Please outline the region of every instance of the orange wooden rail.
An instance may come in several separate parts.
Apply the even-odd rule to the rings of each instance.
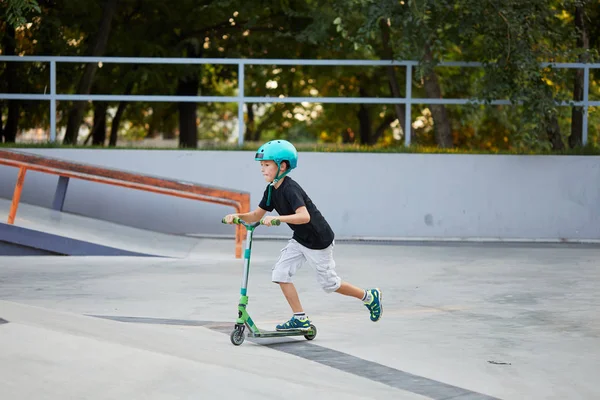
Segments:
[[[245,192],[209,186],[128,172],[85,164],[61,160],[49,157],[9,150],[0,150],[0,164],[19,168],[17,180],[13,196],[11,208],[8,218],[8,223],[13,224],[16,216],[25,177],[27,170],[35,171],[69,178],[73,178],[156,193],[231,206],[239,213],[250,212],[250,194]],[[242,225],[237,225],[235,239],[235,256],[241,259],[244,234]]]

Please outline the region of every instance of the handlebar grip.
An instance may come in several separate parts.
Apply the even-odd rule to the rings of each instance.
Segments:
[[[274,226],[279,226],[281,223],[282,222],[278,219],[274,219],[271,221],[271,225]],[[263,225],[263,221],[262,220],[260,221],[261,225]]]
[[[241,221],[242,220],[238,217],[234,217],[232,221],[233,224],[239,224]],[[224,217],[222,220],[222,223],[227,223]]]

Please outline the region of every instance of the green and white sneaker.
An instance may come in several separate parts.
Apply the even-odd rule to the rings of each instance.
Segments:
[[[382,291],[376,288],[374,289],[368,289],[367,291],[371,296],[370,302],[364,302],[364,304],[370,312],[370,317],[371,321],[376,322],[381,318],[383,312],[382,301]]]
[[[293,317],[288,321],[276,326],[277,331],[300,330],[311,330],[311,323],[308,318],[300,319]]]

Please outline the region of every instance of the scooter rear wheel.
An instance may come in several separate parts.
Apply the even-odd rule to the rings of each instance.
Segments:
[[[315,326],[311,324],[311,330],[312,332],[303,336],[308,340],[312,340],[316,337],[317,333],[317,330]]]

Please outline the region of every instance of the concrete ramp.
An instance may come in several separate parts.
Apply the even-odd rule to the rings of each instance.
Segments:
[[[0,251],[2,255],[33,254],[48,255],[52,254],[59,255],[152,256],[184,258],[191,256],[202,239],[168,234],[130,227],[114,223],[22,203],[20,203],[14,225],[4,223],[0,224]],[[8,215],[12,201],[0,198],[0,214]],[[234,248],[232,242],[232,253]]]
[[[225,334],[203,327],[197,327],[132,324],[62,312],[0,300],[0,316],[7,322],[0,325],[0,383],[2,398],[23,400],[44,398],[48,400],[59,399],[210,399],[214,398],[279,399],[301,393],[303,398],[318,399],[346,398],[351,399],[422,399],[426,398],[346,373],[314,362],[248,342],[239,347],[233,346]]]

